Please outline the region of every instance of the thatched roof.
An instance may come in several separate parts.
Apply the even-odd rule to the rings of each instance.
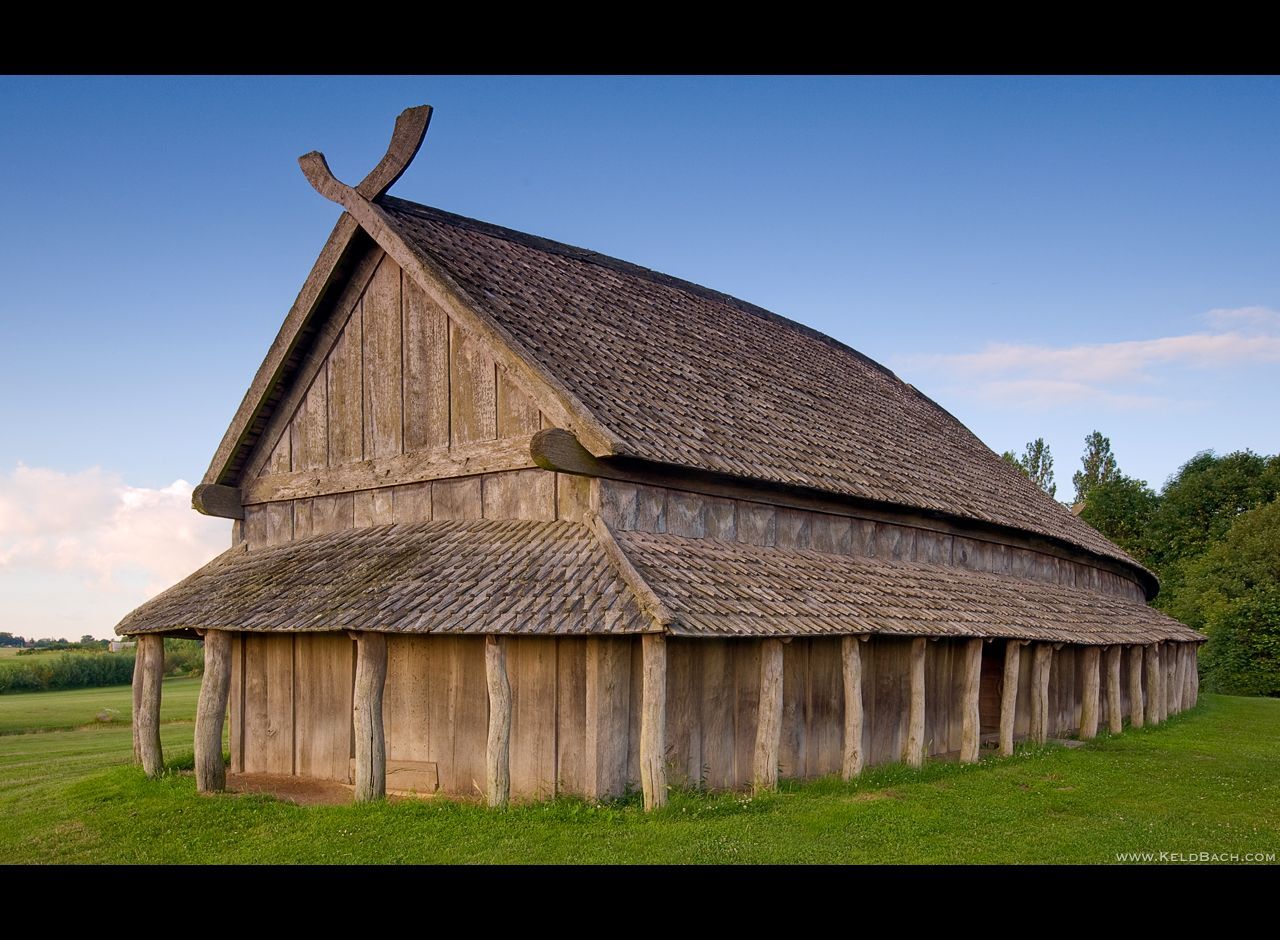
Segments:
[[[633,633],[665,629],[676,636],[797,636],[866,634],[1017,638],[1102,644],[1200,639],[1200,635],[1144,604],[1073,588],[948,567],[636,532],[611,532],[576,522],[483,521],[391,525],[348,530],[251,551],[235,547],[133,612],[116,628],[118,633],[171,632],[183,630],[310,631],[353,629],[400,633],[579,635]],[[663,626],[650,612],[654,595],[672,619]]]

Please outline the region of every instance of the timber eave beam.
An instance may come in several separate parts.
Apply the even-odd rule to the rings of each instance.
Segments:
[[[243,520],[245,515],[240,488],[210,483],[203,483],[196,486],[192,493],[192,508],[205,515],[226,518]]]

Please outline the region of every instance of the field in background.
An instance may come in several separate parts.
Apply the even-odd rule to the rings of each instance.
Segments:
[[[637,798],[601,806],[570,798],[498,812],[442,800],[408,800],[368,806],[298,806],[254,796],[197,796],[191,774],[178,768],[152,782],[131,764],[131,734],[127,721],[97,724],[95,709],[129,710],[129,688],[0,696],[0,720],[11,732],[0,737],[0,863],[293,863],[602,863],[1112,863],[1119,852],[1234,853],[1280,854],[1280,700],[1205,695],[1197,709],[1150,728],[1072,748],[1051,745],[971,766],[932,762],[919,772],[900,767],[873,768],[854,785],[832,780],[789,785],[762,797],[675,792],[669,809],[643,814]],[[170,765],[189,767],[197,679],[165,681],[162,737]],[[90,722],[74,731],[12,734],[25,720],[31,728]]]
[[[31,731],[48,731],[80,728],[84,726],[117,724],[128,730],[131,722],[131,688],[117,686],[104,688],[90,688],[0,695],[0,736]],[[161,720],[193,722],[200,683],[199,678],[172,678],[163,682]]]

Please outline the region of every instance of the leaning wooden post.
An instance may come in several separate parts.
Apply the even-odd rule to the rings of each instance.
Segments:
[[[226,785],[226,770],[223,758],[222,738],[231,681],[231,633],[221,630],[210,630],[204,636],[204,668],[198,702],[194,737],[196,785],[197,791],[201,793],[223,791]]]
[[[1032,669],[1031,696],[1032,694],[1030,737],[1035,743],[1042,744],[1046,742],[1048,735],[1048,689],[1051,669],[1053,646],[1048,643],[1035,643]]]
[[[132,678],[132,707],[131,716],[133,755],[134,764],[142,765],[141,748],[139,730],[139,717],[141,710],[145,658],[144,649],[139,637],[135,637],[135,660]]]
[[[142,766],[148,777],[158,777],[163,771],[163,758],[160,734],[161,691],[164,663],[163,637],[156,634],[143,634],[139,638],[137,655],[144,657],[141,695],[137,714],[135,718]]]
[[[1123,729],[1123,716],[1121,710],[1121,669],[1122,647],[1118,645],[1113,645],[1107,649],[1107,676],[1106,697],[1108,712],[1109,730],[1114,734],[1120,734]]]
[[[842,779],[850,780],[859,775],[863,769],[865,758],[862,744],[864,723],[864,714],[862,692],[862,664],[861,653],[862,639],[856,636],[845,636],[842,640],[842,654],[844,701],[844,731],[842,765]]]
[[[964,763],[972,763],[978,761],[980,746],[980,712],[979,701],[983,639],[974,638],[967,641],[964,651],[962,684],[961,689],[962,729],[960,761]]]
[[[1158,724],[1161,720],[1160,705],[1163,698],[1160,678],[1161,674],[1158,645],[1153,643],[1145,647],[1144,654],[1144,671],[1147,705],[1147,722],[1152,725]]]
[[[758,701],[757,728],[753,766],[753,790],[757,792],[777,787],[783,711],[783,642],[777,638],[768,638],[761,641],[760,687]]]
[[[354,794],[356,802],[366,802],[384,798],[386,789],[386,760],[383,718],[383,695],[387,666],[387,643],[385,634],[374,632],[360,632],[356,634],[357,650],[357,662],[353,701],[353,716],[355,740],[355,769]]]
[[[1140,646],[1131,646],[1128,675],[1128,682],[1130,709],[1130,722],[1132,728],[1142,728],[1144,724],[1144,717],[1143,688],[1142,675],[1144,659],[1144,648]]]
[[[1005,649],[1000,714],[1000,752],[1003,757],[1013,755],[1016,723],[1016,710],[1019,679],[1022,641],[1007,639]]]
[[[910,767],[922,767],[924,754],[925,708],[925,662],[927,638],[917,638],[912,640],[910,651],[909,670],[909,703],[908,726],[903,755],[903,759]]]
[[[1191,695],[1190,707],[1194,707],[1198,701],[1198,692],[1200,685],[1200,679],[1198,669],[1198,655],[1199,645],[1195,643],[1189,643],[1191,664],[1190,669]]]
[[[485,639],[485,658],[489,711],[486,757],[486,789],[488,805],[492,807],[506,807],[510,797],[510,735],[512,715],[512,698],[503,648],[498,635],[487,635]]]
[[[642,636],[643,672],[640,753],[640,770],[644,809],[648,811],[665,805],[667,801],[665,765],[666,659],[665,635],[650,633]]]
[[[1099,720],[1100,652],[1100,648],[1096,646],[1085,646],[1082,651],[1082,662],[1084,671],[1079,739],[1088,740],[1096,738]]]
[[[1183,643],[1172,643],[1169,648],[1172,654],[1170,671],[1171,676],[1170,689],[1170,714],[1176,714],[1182,711],[1183,690],[1185,685],[1185,658],[1183,654]]]
[[[1164,697],[1163,706],[1163,715],[1165,719],[1177,713],[1177,690],[1176,686],[1177,654],[1177,643],[1164,643],[1162,647],[1162,655],[1161,660]]]

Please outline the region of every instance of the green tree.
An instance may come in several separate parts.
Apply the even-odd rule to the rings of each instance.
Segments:
[[[1095,429],[1085,438],[1085,450],[1082,456],[1082,470],[1073,473],[1072,480],[1075,490],[1075,503],[1086,501],[1093,487],[1118,477],[1118,471],[1116,461],[1112,453],[1110,440]]]
[[[1021,457],[1016,456],[1010,451],[1006,451],[1001,455],[1003,460],[1020,470],[1038,486],[1052,497],[1056,495],[1056,485],[1053,480],[1053,460],[1049,447],[1042,437],[1028,443]]]
[[[1236,516],[1224,537],[1199,556],[1185,562],[1181,587],[1172,602],[1170,612],[1210,637],[1201,659],[1207,689],[1236,694],[1280,696],[1280,498]]]
[[[1144,481],[1117,474],[1112,478],[1091,487],[1079,517],[1092,526],[1131,555],[1145,563],[1148,555],[1145,538],[1147,528],[1159,502],[1159,497]]]

